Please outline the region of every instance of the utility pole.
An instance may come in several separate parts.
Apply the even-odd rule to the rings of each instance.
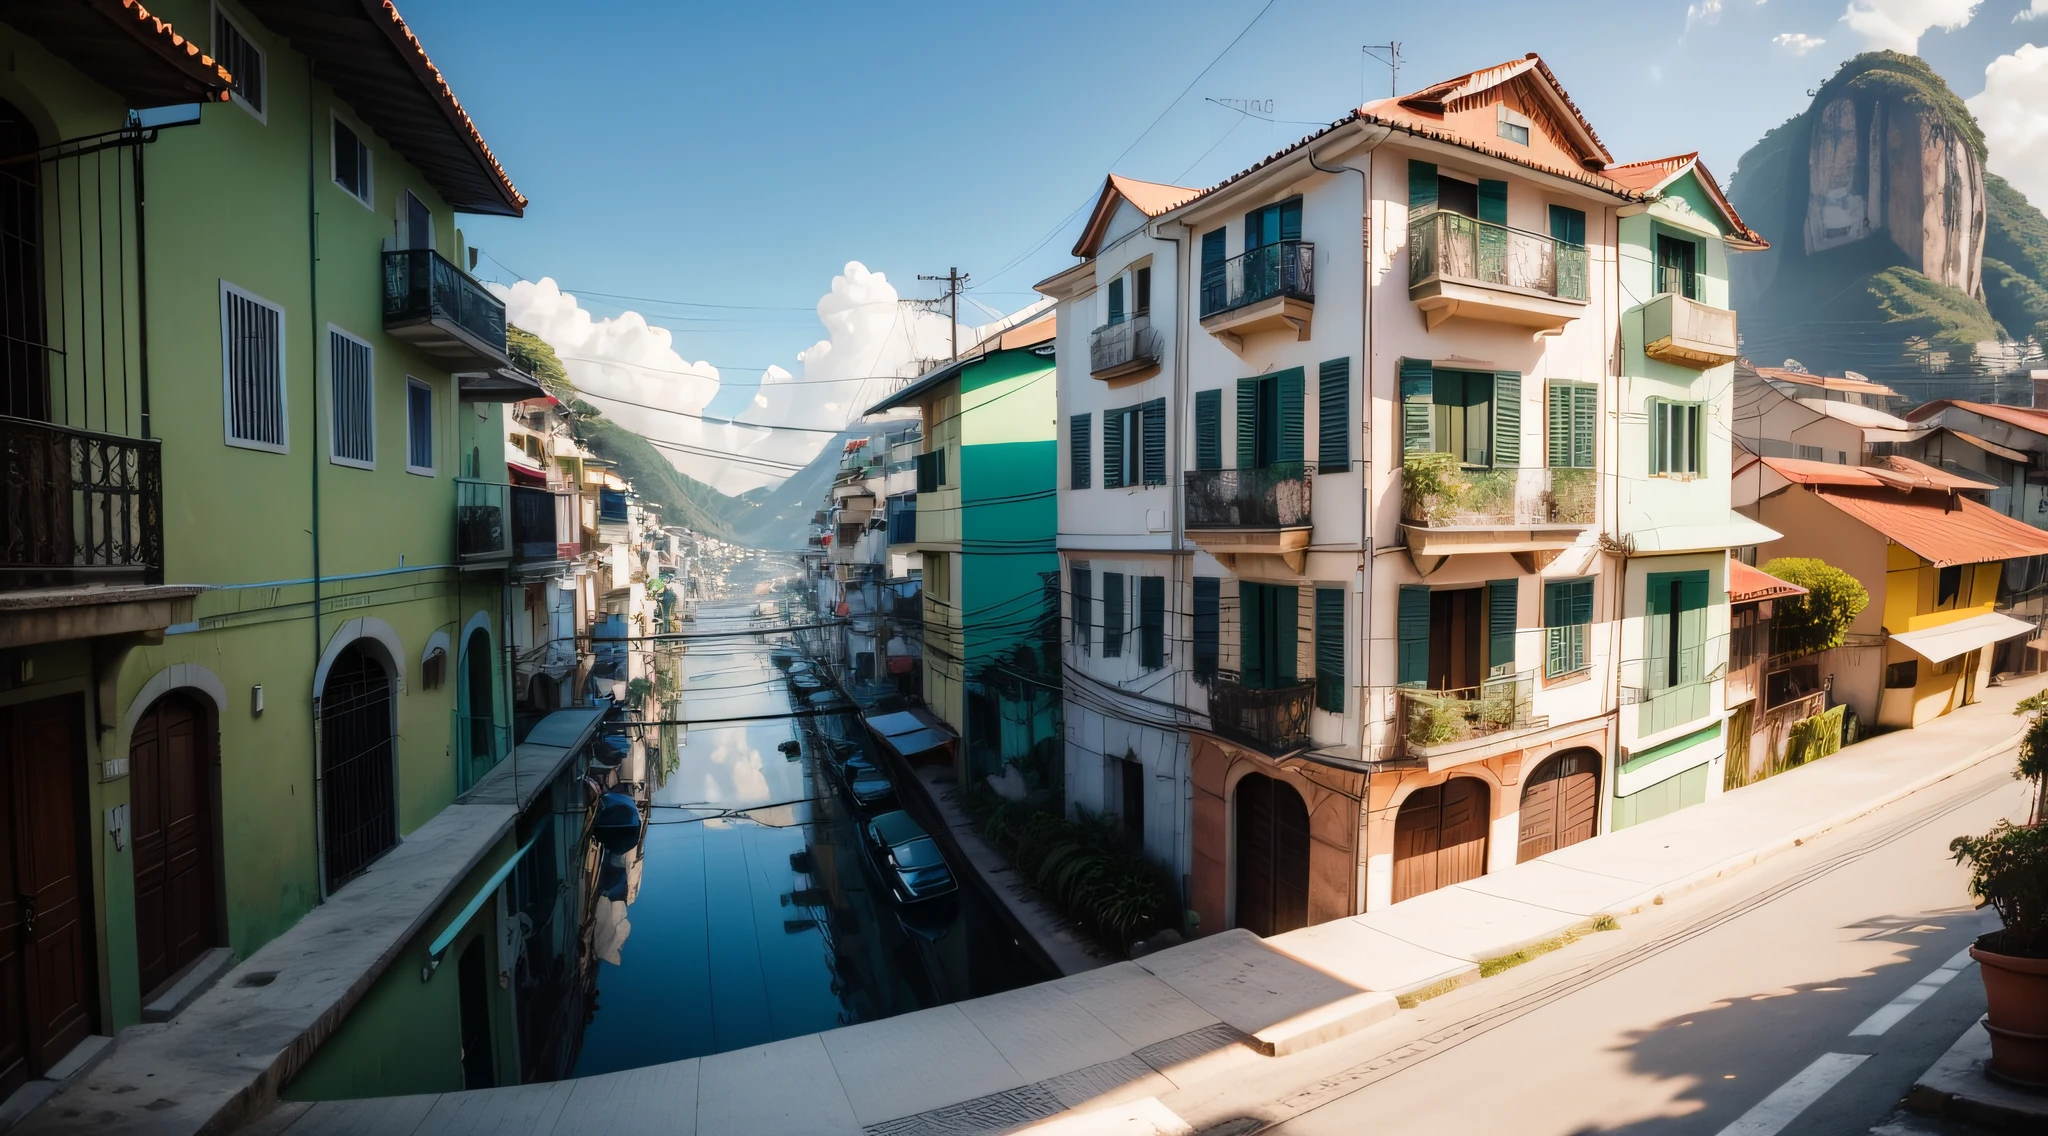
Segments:
[[[1387,44],[1365,45],[1361,47],[1362,56],[1366,56],[1386,63],[1390,69],[1390,97],[1398,97],[1398,74],[1401,58],[1400,50],[1402,45],[1400,41],[1391,41]],[[1362,58],[1361,67],[1361,102],[1364,102],[1364,66]]]
[[[962,286],[970,279],[969,275],[960,273],[956,267],[949,267],[949,274],[942,276],[921,274],[916,278],[921,281],[942,281],[948,283],[947,298],[949,309],[949,323],[951,339],[951,350],[950,361],[958,361],[958,329],[957,306],[959,294]]]

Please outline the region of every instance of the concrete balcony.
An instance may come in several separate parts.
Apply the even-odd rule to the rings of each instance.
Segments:
[[[1237,556],[1251,554],[1278,555],[1297,575],[1303,571],[1311,535],[1312,474],[1304,463],[1288,463],[1252,469],[1190,471],[1184,477],[1185,524],[1188,537],[1228,567],[1235,567]]]
[[[1235,349],[1241,348],[1243,336],[1260,332],[1291,332],[1300,342],[1309,339],[1314,308],[1314,243],[1299,240],[1278,242],[1253,249],[1206,272],[1201,288],[1201,327]]]
[[[1651,358],[1703,371],[1733,361],[1737,355],[1737,316],[1735,312],[1705,304],[1672,291],[1657,296],[1643,306],[1644,352]]]
[[[1426,576],[1452,555],[1511,553],[1532,573],[1578,541],[1585,529],[1596,521],[1596,470],[1537,467],[1461,468],[1449,454],[1410,454],[1404,463],[1402,529],[1417,569]]]
[[[471,277],[430,249],[410,249],[384,252],[383,328],[389,335],[416,345],[455,372],[495,372],[508,365],[505,305]]]
[[[1587,311],[1587,250],[1582,246],[1448,212],[1431,211],[1411,220],[1409,234],[1410,298],[1422,312],[1428,329],[1433,330],[1450,318],[1465,318],[1524,327],[1536,332],[1557,331]]]
[[[1396,723],[1402,757],[1435,770],[1482,759],[1503,748],[1518,735],[1548,727],[1549,719],[1533,715],[1534,670],[1492,679],[1475,687],[1444,690],[1403,688],[1396,691],[1397,706]]]

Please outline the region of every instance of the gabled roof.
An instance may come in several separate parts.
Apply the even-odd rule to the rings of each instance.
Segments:
[[[1746,602],[1804,594],[1809,590],[1778,578],[1738,560],[1729,559],[1727,571],[1727,588],[1731,602]]]
[[[1107,228],[1120,202],[1128,202],[1147,218],[1155,218],[1204,192],[1197,189],[1138,180],[1111,173],[1097,197],[1093,212],[1073,250],[1073,256],[1091,258],[1098,252]]]
[[[1541,100],[1550,103],[1557,113],[1557,119],[1589,170],[1598,170],[1614,161],[1596,132],[1537,53],[1530,52],[1525,57],[1438,82],[1416,92],[1371,104],[1366,108],[1391,106],[1440,120],[1447,113],[1483,100],[1492,91],[1526,77],[1525,90],[1533,90]]]
[[[1982,485],[1915,462],[1895,458],[1893,468],[1852,467],[1792,459],[1764,457],[1762,463],[1792,481],[1802,484],[1818,499],[1937,566],[1990,562],[2026,556],[2048,555],[2048,533],[2002,514],[1956,491],[1960,488],[1983,489]]]
[[[1814,397],[1796,397],[1791,400],[1800,406],[1820,415],[1841,420],[1856,426],[1899,430],[1912,429],[1912,424],[1885,411],[1858,403]]]
[[[1699,160],[1697,151],[1684,154],[1615,166],[1604,171],[1609,178],[1622,185],[1649,195],[1658,194],[1689,171],[1721,215],[1720,220],[1729,228],[1728,238],[1750,248],[1760,250],[1769,247],[1768,242],[1757,232],[1746,224],[1722,192],[1714,178]]]
[[[230,74],[166,21],[149,12],[138,0],[0,0],[0,20],[18,29],[97,82],[120,95],[135,109],[226,99]]]
[[[1943,409],[1951,406],[2042,435],[2048,435],[2048,412],[2036,409],[1970,401],[1941,399],[1921,405],[1907,414],[1907,419],[1912,422],[1923,422]]]
[[[454,209],[468,213],[519,216],[528,200],[517,191],[455,95],[390,0],[242,0],[245,7],[314,62],[317,77],[330,85],[363,122],[415,166]]]
[[[1854,466],[1802,459],[1763,456],[1761,461],[1789,481],[1808,486],[1863,488],[1888,487],[1902,491],[1929,490],[1949,493],[1989,489],[1985,483],[1957,475],[1903,456],[1892,455],[1882,459],[1880,465]]]
[[[1859,377],[1818,375],[1807,372],[1771,367],[1750,367],[1756,374],[1764,379],[1816,387],[1826,390],[1890,397],[1896,397],[1898,392],[1884,385]]]
[[[1053,340],[1057,334],[1056,314],[1049,313],[1037,319],[990,335],[961,356],[929,372],[867,409],[864,414],[877,414],[888,410],[915,405],[928,393],[945,382],[957,378],[970,366],[997,352],[1035,347]]]

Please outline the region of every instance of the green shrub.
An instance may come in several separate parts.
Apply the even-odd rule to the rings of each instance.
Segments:
[[[1004,799],[985,788],[963,794],[963,805],[984,836],[1050,904],[1103,941],[1123,951],[1140,938],[1170,923],[1171,898],[1150,862],[1124,842],[1115,818],[1084,812],[1075,820]]]
[[[1869,605],[1869,593],[1854,576],[1817,558],[1775,558],[1761,567],[1763,571],[1784,581],[1809,589],[1807,594],[1776,599],[1772,621],[1772,652],[1813,653],[1840,645],[1854,619]]]

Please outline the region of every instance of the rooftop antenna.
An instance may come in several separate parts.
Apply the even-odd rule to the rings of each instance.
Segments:
[[[1390,71],[1389,97],[1398,96],[1398,73],[1401,61],[1401,41],[1391,41],[1385,44],[1365,45],[1361,46],[1361,106],[1365,100],[1365,62],[1368,58],[1386,64]]]

